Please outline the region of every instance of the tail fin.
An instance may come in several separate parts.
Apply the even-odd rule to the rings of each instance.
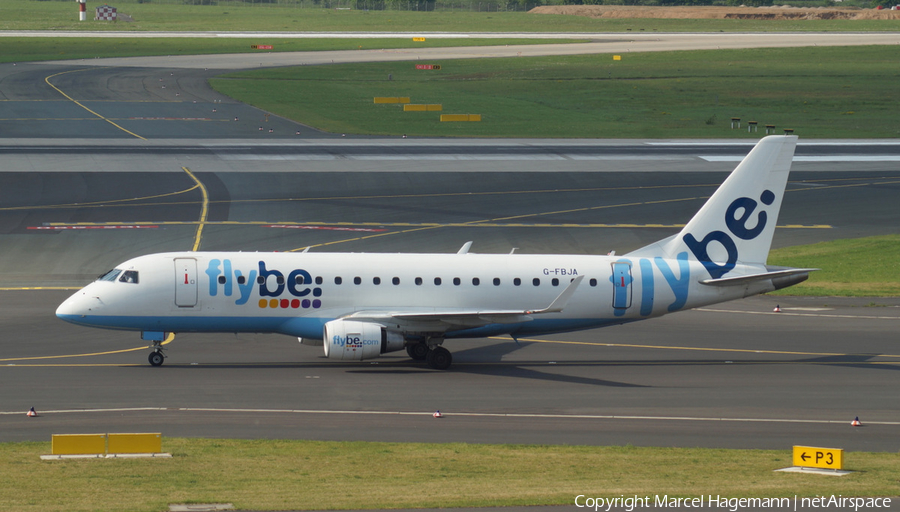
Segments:
[[[703,264],[713,279],[718,279],[735,267],[738,263],[764,265],[768,255],[792,160],[798,137],[792,136],[770,136],[762,138],[697,213],[678,234],[627,254],[631,257],[659,257],[675,259],[681,253],[687,253]]]

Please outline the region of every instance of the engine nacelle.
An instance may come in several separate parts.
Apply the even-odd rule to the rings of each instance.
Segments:
[[[355,321],[335,320],[326,323],[324,327],[324,352],[326,357],[341,360],[362,360],[376,358],[385,353],[404,349],[405,341],[401,333],[389,331],[383,325],[372,323]]]

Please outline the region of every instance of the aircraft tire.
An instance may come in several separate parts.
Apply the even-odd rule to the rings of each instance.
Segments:
[[[148,360],[151,366],[157,367],[162,365],[164,361],[164,356],[161,352],[156,351],[149,353]]]
[[[452,355],[448,350],[440,346],[436,346],[427,353],[426,362],[430,368],[438,370],[446,370],[452,365]]]
[[[407,346],[406,350],[408,354],[413,360],[418,361],[422,361],[426,360],[429,350],[426,344],[422,343],[414,343]]]

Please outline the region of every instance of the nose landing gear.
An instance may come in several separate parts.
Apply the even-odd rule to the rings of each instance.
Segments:
[[[163,364],[165,357],[161,350],[155,350],[149,354],[148,359],[150,365],[156,367],[160,366]]]
[[[166,340],[161,341],[153,340],[151,348],[152,350],[148,357],[148,361],[151,366],[157,367],[162,365],[166,357],[164,353],[163,341],[167,341]],[[172,337],[171,333],[168,337]]]

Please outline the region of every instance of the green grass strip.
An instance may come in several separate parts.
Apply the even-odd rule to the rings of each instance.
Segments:
[[[32,1],[0,0],[0,30],[171,31],[364,31],[524,32],[747,32],[754,31],[777,32],[814,31],[893,31],[899,29],[897,20],[760,20],[708,19],[594,19],[580,16],[533,14],[522,12],[475,12],[463,10],[418,12],[390,10],[386,11],[340,10],[260,3],[256,4],[221,2],[217,5],[186,5],[182,2],[169,3],[156,0],[139,3],[124,0],[114,4],[119,13],[130,15],[134,22],[95,21],[93,9],[100,3],[88,4],[87,21],[78,21],[77,3],[61,1]]]
[[[434,61],[443,67],[438,71],[415,70],[412,62],[309,66],[240,72],[210,80],[214,89],[268,111],[332,132],[390,135],[496,137],[699,138],[759,138],[770,123],[779,134],[786,127],[805,138],[879,138],[900,136],[900,126],[896,118],[896,85],[900,80],[900,70],[892,53],[881,46],[860,47],[755,49],[624,54],[618,62],[610,55]],[[482,122],[440,122],[440,112],[404,112],[401,105],[373,105],[375,96],[409,96],[412,103],[443,104],[443,113],[482,114]],[[731,129],[731,117],[741,117],[743,129]],[[748,134],[746,121],[756,121],[760,131]]]
[[[775,293],[783,295],[824,296],[893,297],[900,296],[900,273],[897,268],[900,263],[900,234],[852,239],[848,239],[777,249],[770,252],[768,264],[822,269],[811,274],[808,281]]]
[[[257,510],[452,507],[571,504],[579,493],[593,497],[645,496],[696,497],[709,494],[730,497],[890,496],[896,496],[900,461],[894,453],[845,453],[845,468],[858,472],[841,478],[773,472],[792,465],[790,450],[728,450],[724,449],[397,443],[194,439],[163,440],[163,450],[173,454],[173,459],[39,461],[39,455],[50,453],[50,443],[0,443],[0,472],[6,481],[0,488],[0,503],[10,511],[165,511],[170,503],[233,503],[236,508]]]

